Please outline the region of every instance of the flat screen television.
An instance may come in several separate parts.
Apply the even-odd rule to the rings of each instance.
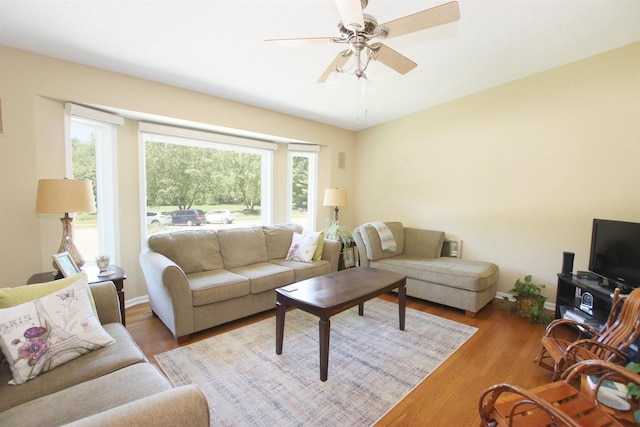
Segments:
[[[611,283],[612,287],[619,284],[626,288],[635,288],[640,286],[640,223],[636,223],[601,219],[594,219],[593,223],[589,266],[589,270],[600,276],[616,283]]]

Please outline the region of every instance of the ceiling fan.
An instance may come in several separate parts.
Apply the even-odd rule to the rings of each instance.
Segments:
[[[314,45],[330,43],[345,44],[349,47],[339,53],[320,77],[317,82],[324,83],[332,72],[344,73],[351,71],[344,68],[351,57],[355,56],[355,69],[353,73],[358,79],[367,78],[365,72],[371,59],[379,61],[401,74],[406,74],[417,66],[415,62],[389,47],[379,42],[373,42],[375,38],[386,39],[453,22],[460,18],[458,2],[453,1],[387,22],[379,25],[374,16],[363,14],[363,10],[367,5],[369,0],[335,0],[342,21],[338,24],[339,36],[332,37],[282,39],[272,39],[264,41],[269,43]]]

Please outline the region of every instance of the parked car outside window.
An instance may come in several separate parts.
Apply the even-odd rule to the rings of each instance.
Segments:
[[[181,210],[175,211],[171,213],[173,225],[185,225],[189,226],[205,224],[206,222],[205,215],[204,211],[196,209],[189,209],[185,210]]]
[[[160,225],[158,224],[167,225],[172,225],[172,218],[170,214],[162,212],[152,211],[148,211],[146,219],[148,225]]]
[[[228,224],[232,223],[235,219],[235,212],[228,210],[212,210],[205,215],[207,223],[219,223]]]

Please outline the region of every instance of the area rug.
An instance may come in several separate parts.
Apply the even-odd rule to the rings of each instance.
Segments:
[[[287,311],[285,323],[283,354],[275,355],[275,317],[267,319],[154,357],[174,385],[195,384],[202,388],[209,402],[212,426],[341,426],[372,425],[468,340],[478,329],[408,308],[406,312],[406,331],[398,330],[398,305],[376,298],[365,303],[364,316],[358,316],[357,306],[331,318],[328,381],[320,382],[319,375],[318,318],[300,310]]]

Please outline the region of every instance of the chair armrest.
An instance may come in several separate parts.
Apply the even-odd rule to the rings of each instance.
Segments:
[[[324,239],[324,245],[322,255],[322,260],[330,261],[331,267],[331,271],[334,272],[338,270],[340,254],[342,246],[341,242],[334,240],[328,239]]]
[[[142,426],[171,427],[175,426],[206,427],[210,426],[210,415],[208,403],[202,391],[196,385],[187,385],[155,394],[76,421],[66,425],[70,427],[108,427],[131,426]]]
[[[97,314],[101,324],[116,323],[122,323],[122,315],[120,311],[120,306],[116,288],[113,282],[109,281],[88,285],[95,303]]]
[[[563,373],[561,378],[565,381],[571,382],[580,375],[588,371],[588,372],[597,371],[600,375],[609,373],[610,374],[614,374],[618,378],[624,378],[624,382],[631,382],[636,384],[640,384],[640,375],[637,374],[621,365],[597,359],[590,359],[577,363]],[[608,376],[608,378],[613,380],[612,376]]]
[[[615,362],[619,360],[624,364],[627,360],[627,356],[617,348],[601,343],[593,339],[582,339],[584,340],[579,340],[572,343],[568,346],[563,357],[565,361],[573,361],[566,366],[571,366],[581,360],[576,359],[581,353],[587,355],[581,359],[594,359],[603,360],[603,358],[594,352],[593,348],[595,347],[600,350],[607,351],[611,353],[605,360],[609,362]]]
[[[492,419],[492,413],[496,403],[503,394],[511,395],[515,398],[511,403],[511,410],[515,410],[522,405],[533,405],[546,413],[551,420],[557,421],[557,425],[579,426],[571,417],[559,410],[553,404],[539,396],[523,388],[505,383],[494,385],[488,388],[481,394],[478,405],[481,421],[481,425],[486,427],[490,425],[489,421]],[[521,395],[521,399],[516,397]]]
[[[579,323],[569,319],[556,319],[547,326],[545,331],[543,335],[552,338],[556,338],[555,333],[555,329],[563,325],[572,327],[577,333],[575,339],[564,339],[568,341],[575,341],[579,340],[583,337],[585,332],[593,336],[599,336],[599,332],[590,326],[586,324]]]

